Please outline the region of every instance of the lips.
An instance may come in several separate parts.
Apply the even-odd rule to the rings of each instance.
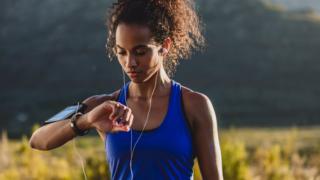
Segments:
[[[135,71],[132,71],[128,72],[128,75],[131,77],[135,77],[139,75],[139,72]]]

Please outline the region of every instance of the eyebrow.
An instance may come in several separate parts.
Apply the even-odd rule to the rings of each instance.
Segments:
[[[138,45],[134,47],[133,46],[133,50],[135,50],[141,48],[148,48],[148,46],[143,44],[139,44],[141,45]],[[116,45],[118,49],[119,48],[123,50],[126,49],[120,46],[121,45]]]

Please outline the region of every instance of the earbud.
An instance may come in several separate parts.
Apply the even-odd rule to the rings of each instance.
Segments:
[[[168,50],[165,48],[161,48],[159,52],[164,55],[168,53]]]

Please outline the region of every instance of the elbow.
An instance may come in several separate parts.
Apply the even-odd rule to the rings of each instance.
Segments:
[[[33,134],[30,139],[29,142],[29,146],[33,149],[45,151],[50,150],[47,144],[43,142],[40,141],[35,134]]]
[[[39,147],[33,137],[34,136],[32,136],[29,141],[29,146],[33,149],[39,149]]]

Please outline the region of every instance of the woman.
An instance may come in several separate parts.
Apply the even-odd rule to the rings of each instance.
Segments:
[[[196,49],[202,47],[204,43],[199,20],[191,0],[119,0],[111,7],[108,23],[109,34],[107,45],[108,52],[111,57],[116,56],[123,70],[127,74],[131,81],[125,85],[119,90],[109,95],[97,95],[90,97],[83,101],[88,107],[84,114],[76,117],[76,125],[81,132],[90,129],[96,129],[104,142],[112,179],[190,179],[192,175],[193,159],[197,157],[203,179],[214,180],[223,179],[222,174],[221,157],[215,113],[212,105],[207,96],[189,89],[176,82],[169,77],[173,72],[180,59],[189,57],[192,49]],[[48,150],[58,147],[75,137],[76,133],[71,129],[69,121],[62,121],[43,126],[33,134],[29,144],[35,149]]]

